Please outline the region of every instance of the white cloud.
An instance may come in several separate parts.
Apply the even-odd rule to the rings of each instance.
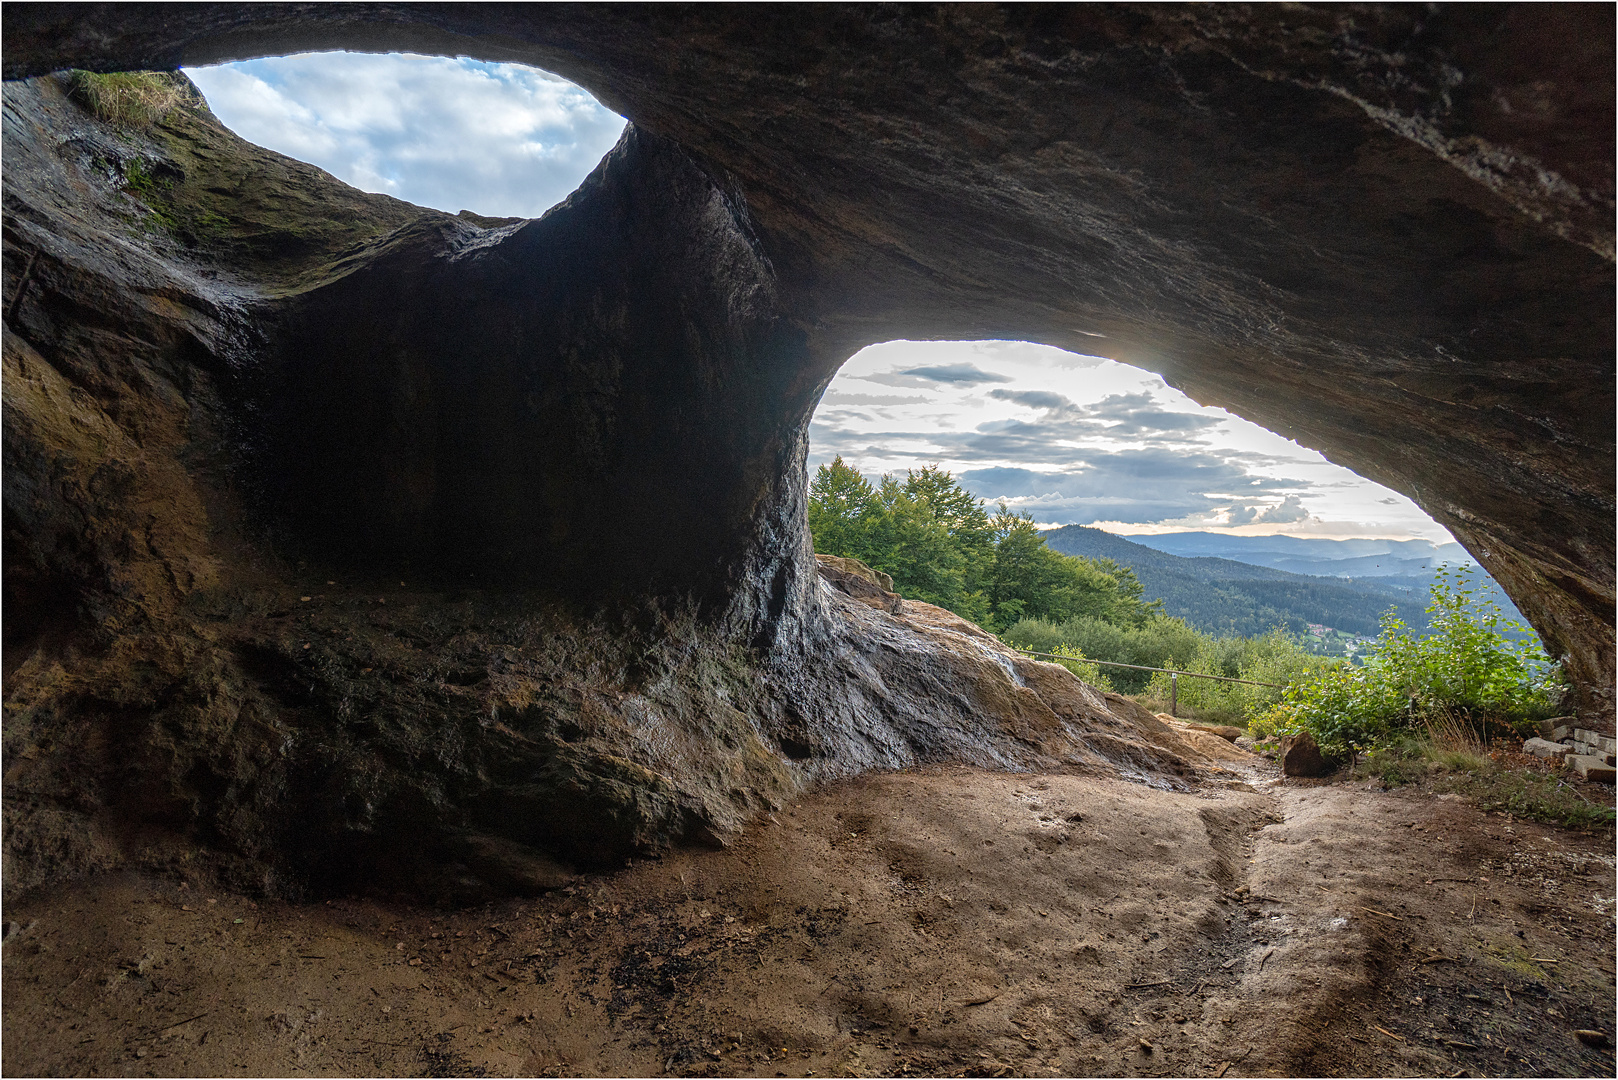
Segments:
[[[571,193],[619,137],[625,123],[576,85],[537,69],[440,57],[328,53],[304,54],[187,70],[220,120],[247,140],[321,167],[351,185],[453,213],[465,208],[489,216],[538,216]]]
[[[871,476],[937,463],[954,472],[973,493],[1029,513],[1042,524],[1095,524],[1125,534],[1194,529],[1250,534],[1419,537],[1447,543],[1449,535],[1408,499],[1331,463],[1321,455],[1219,409],[1201,406],[1142,369],[1023,342],[896,342],[870,347],[849,360],[831,384],[811,427],[811,469],[839,454]],[[863,392],[874,384],[922,392],[911,400]],[[996,374],[994,388],[982,387],[979,374]],[[953,379],[927,378],[923,373],[957,376]]]

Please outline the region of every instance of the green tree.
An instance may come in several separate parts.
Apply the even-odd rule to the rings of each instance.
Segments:
[[[873,540],[882,527],[883,508],[871,484],[856,470],[846,465],[839,455],[830,465],[820,465],[810,489],[808,520],[816,551],[824,554],[856,558],[873,566]]]
[[[1088,616],[1116,625],[1142,627],[1157,608],[1142,601],[1143,588],[1133,573],[1110,560],[1097,560],[1063,555],[1050,549],[1029,515],[1012,515],[1003,506],[992,522],[999,537],[986,588],[996,624],[1005,628],[1024,618],[1058,622]]]
[[[1066,556],[1048,548],[1030,516],[1012,514],[1002,505],[994,516],[947,471],[935,465],[907,472],[903,481],[886,474],[876,487],[840,458],[819,468],[811,485],[808,516],[816,552],[856,558],[891,576],[900,595],[938,605],[991,629],[1005,628],[1025,618],[1061,621],[1083,616],[1137,629],[1146,625],[1161,606],[1143,602],[1143,587],[1132,571],[1113,562]]]

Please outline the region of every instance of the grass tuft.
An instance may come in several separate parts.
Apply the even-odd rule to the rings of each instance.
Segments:
[[[102,122],[129,128],[147,128],[160,121],[175,109],[193,103],[194,96],[187,80],[165,72],[125,72],[101,74],[76,69],[68,72],[64,79],[67,95]]]
[[[1594,802],[1580,792],[1558,771],[1542,768],[1511,768],[1503,764],[1504,752],[1489,753],[1478,747],[1471,749],[1451,749],[1427,737],[1411,736],[1367,754],[1355,769],[1357,778],[1375,777],[1390,786],[1419,785],[1436,793],[1457,793],[1473,798],[1482,809],[1569,828],[1610,829],[1615,825],[1614,807]]]

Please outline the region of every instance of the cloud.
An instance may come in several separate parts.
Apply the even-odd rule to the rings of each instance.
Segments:
[[[822,405],[855,405],[888,406],[904,404],[927,404],[930,399],[920,396],[854,394],[832,391],[825,394],[822,399]]]
[[[1287,495],[1281,503],[1266,510],[1256,520],[1261,523],[1274,523],[1279,524],[1306,521],[1310,515],[1302,505],[1300,495]]]
[[[950,364],[918,367],[856,377],[865,380],[888,385],[906,387],[925,387],[931,384],[969,386],[985,383],[1001,383],[1013,381],[1009,376],[984,371],[969,363]]]
[[[1000,466],[963,471],[958,478],[975,495],[992,503],[1004,499],[1016,508],[1029,510],[1041,521],[1082,524],[1097,521],[1144,523],[1194,516],[1214,517],[1230,506],[1230,498],[1210,493],[1233,490],[1266,490],[1300,486],[1300,481],[1253,477],[1239,465],[1213,453],[1186,453],[1183,449],[1163,447],[1110,452],[1089,450],[1067,470],[1035,469]],[[1300,516],[1276,520],[1306,520],[1298,496],[1287,496],[1274,510]]]
[[[490,216],[538,216],[572,192],[620,136],[625,122],[572,83],[538,69],[439,57],[329,53],[304,54],[187,70],[223,123],[250,141],[323,168],[353,186],[453,213],[466,208]]]
[[[1059,394],[1045,391],[1016,391],[997,389],[989,392],[991,398],[1008,401],[1031,408],[1046,410],[1074,410],[1075,406],[1071,400]]]

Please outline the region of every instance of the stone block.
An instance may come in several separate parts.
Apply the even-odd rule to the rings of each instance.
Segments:
[[[1542,735],[1547,740],[1553,742],[1560,742],[1566,739],[1571,739],[1573,734],[1573,730],[1571,726],[1565,725],[1557,725],[1550,728],[1549,732]]]
[[[1577,740],[1595,748],[1596,752],[1608,754],[1618,752],[1618,739],[1590,730],[1582,728],[1574,728],[1573,737]]]
[[[1563,745],[1540,738],[1532,738],[1525,741],[1523,748],[1524,753],[1543,758],[1557,760],[1562,760],[1571,752],[1571,748]]]
[[[1583,779],[1610,784],[1614,783],[1618,770],[1601,758],[1583,755],[1569,755],[1566,761],[1567,766]]]

